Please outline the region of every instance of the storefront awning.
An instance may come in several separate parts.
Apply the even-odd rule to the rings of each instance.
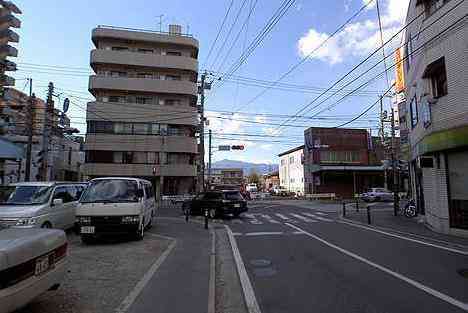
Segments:
[[[15,160],[24,158],[24,150],[20,147],[9,141],[5,139],[0,138],[0,160]]]

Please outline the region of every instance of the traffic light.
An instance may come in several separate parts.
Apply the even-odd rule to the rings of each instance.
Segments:
[[[244,150],[244,145],[233,145],[232,147],[231,145],[231,150]]]

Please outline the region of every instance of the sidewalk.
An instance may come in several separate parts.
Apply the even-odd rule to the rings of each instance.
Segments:
[[[388,204],[385,206],[371,207],[371,225],[368,225],[367,214],[366,207],[360,206],[359,212],[356,212],[355,205],[347,205],[346,216],[342,220],[349,222],[356,223],[377,228],[383,230],[394,232],[407,236],[411,236],[417,238],[425,239],[457,246],[466,250],[468,250],[468,238],[457,237],[438,233],[433,231],[425,225],[420,217],[411,218],[407,218],[403,216],[394,216],[392,204]]]

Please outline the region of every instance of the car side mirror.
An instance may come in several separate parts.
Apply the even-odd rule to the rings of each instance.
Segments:
[[[136,194],[138,198],[142,198],[144,195],[143,189],[138,189],[136,193]]]
[[[53,199],[53,204],[52,202],[53,206],[54,206],[63,204],[63,199],[59,198],[55,198],[57,199]]]

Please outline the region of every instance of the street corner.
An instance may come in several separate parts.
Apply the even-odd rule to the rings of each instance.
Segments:
[[[118,240],[102,240],[90,245],[81,244],[80,237],[70,232],[67,236],[69,244],[68,269],[62,284],[57,291],[49,292],[37,298],[26,306],[14,313],[53,313],[114,312],[121,303],[131,292],[152,266],[155,261],[168,249],[172,240],[148,233],[142,241],[127,240],[123,238]]]

